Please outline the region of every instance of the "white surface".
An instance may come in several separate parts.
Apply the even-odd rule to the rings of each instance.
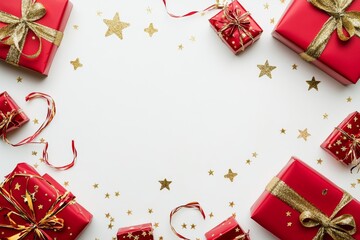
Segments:
[[[264,31],[261,39],[239,56],[233,55],[209,26],[208,19],[218,11],[182,19],[172,19],[166,13],[161,1],[137,0],[115,0],[99,1],[73,0],[74,8],[68,24],[63,42],[55,58],[49,77],[43,80],[36,75],[0,63],[1,90],[7,90],[30,117],[43,120],[46,106],[40,100],[25,104],[24,97],[33,90],[51,94],[57,103],[58,113],[55,119],[42,135],[50,144],[50,160],[57,164],[63,164],[71,160],[70,140],[75,139],[79,154],[76,166],[69,171],[56,172],[39,162],[42,147],[28,146],[14,149],[4,143],[0,145],[1,177],[10,172],[18,162],[39,163],[38,171],[50,174],[61,183],[69,181],[69,188],[77,197],[79,202],[95,215],[93,221],[79,239],[112,239],[119,227],[151,222],[160,224],[154,231],[155,238],[176,239],[168,224],[170,210],[179,205],[198,200],[208,215],[212,211],[215,216],[202,221],[198,212],[184,211],[175,218],[175,226],[188,237],[204,239],[203,234],[235,212],[243,229],[251,229],[251,239],[274,239],[271,234],[250,219],[250,207],[262,192],[266,184],[287,162],[292,155],[297,156],[356,197],[360,198],[359,185],[352,189],[350,183],[357,183],[358,174],[350,174],[348,169],[336,162],[319,147],[335,126],[350,113],[358,109],[360,85],[345,87],[311,65],[304,62],[292,51],[271,37],[274,24],[270,24],[270,18],[279,19],[288,3],[283,4],[278,0],[258,1],[243,0],[242,4],[250,11]],[[114,35],[105,39],[106,26],[102,19],[112,19],[117,11],[120,15],[120,19],[131,24],[123,33],[125,39],[121,40]],[[179,13],[208,6],[211,1],[169,1],[169,9]],[[264,64],[266,60],[278,67],[272,72],[273,78],[259,77],[258,64]],[[31,122],[12,135],[12,139],[21,139],[36,128]],[[314,90],[308,91],[306,81],[313,77],[321,81],[318,92]],[[143,30],[152,22],[159,31],[151,39]],[[311,135],[307,142],[297,138],[299,129],[308,128]],[[166,178],[172,181],[171,190],[161,190],[158,181]],[[233,183],[223,177],[229,168],[238,173]],[[69,62],[78,57],[84,66],[75,72]],[[113,230],[107,228],[109,221],[104,214],[109,212],[115,219]],[[182,230],[180,225],[184,222],[188,225],[188,230]],[[18,75],[24,78],[22,83],[15,82]],[[196,230],[189,230],[191,223],[197,224]],[[287,130],[286,136],[279,133],[282,127]],[[321,118],[324,113],[329,113],[329,120]],[[252,151],[260,154],[256,159],[252,157]],[[214,177],[207,174],[210,169],[215,171]],[[350,96],[354,99],[350,104],[345,100]],[[317,164],[318,157],[324,160],[322,165]],[[93,183],[99,183],[99,189],[93,189]],[[154,214],[148,214],[147,208],[153,208]],[[236,202],[234,208],[228,207],[231,201]],[[298,70],[291,70],[294,63],[298,65]],[[30,155],[33,150],[38,151],[38,156]],[[245,164],[246,159],[251,159],[251,166]],[[183,44],[184,50],[178,50],[178,44]],[[111,193],[110,199],[105,199],[105,193]],[[129,216],[125,213],[130,209],[134,213]],[[80,25],[78,30],[73,29],[73,24]],[[120,197],[113,196],[116,191],[120,192]],[[195,35],[196,42],[188,40]],[[267,2],[270,9],[263,9]],[[97,17],[97,11],[103,14]]]

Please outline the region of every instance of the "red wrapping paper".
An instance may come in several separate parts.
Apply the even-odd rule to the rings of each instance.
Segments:
[[[66,190],[47,174],[41,177],[32,167],[24,163],[21,163],[5,178],[10,179],[15,176],[12,181],[6,181],[2,187],[3,191],[11,192],[15,202],[23,209],[24,209],[28,216],[31,216],[31,212],[26,202],[26,190],[29,193],[33,201],[36,222],[42,219],[55,201],[57,195],[61,195],[65,194]],[[50,229],[39,229],[43,233],[47,240],[52,240],[61,239],[72,240],[76,239],[92,219],[92,215],[80,205],[74,201],[74,202],[67,206],[55,216],[58,218],[63,219],[64,227],[58,230]],[[9,211],[20,212],[2,196],[0,196],[0,231],[2,232],[1,239],[12,236],[19,233],[21,230],[9,229],[1,227],[4,224],[9,224],[9,220],[6,215]],[[30,226],[31,222],[27,222],[22,218],[13,214],[11,215],[12,219],[19,225]],[[26,237],[25,239],[39,239],[37,235],[32,230]],[[27,174],[33,177],[26,177],[20,176],[17,174]],[[70,193],[69,197],[74,198],[74,196]]]
[[[211,230],[206,233],[205,235],[207,240],[233,240],[240,236],[245,235],[245,236],[244,240],[250,240],[249,236],[247,235],[239,225],[234,217],[230,217]]]
[[[67,0],[37,0],[37,2],[42,3],[46,9],[46,15],[36,22],[40,24],[54,29],[63,32],[71,12],[72,4]],[[57,46],[41,38],[42,46],[42,50],[40,55],[33,59],[28,58],[24,56],[21,56],[18,65],[25,68],[30,69],[47,76],[57,49]],[[0,1],[0,10],[18,17],[21,17],[21,4],[22,0],[13,0],[11,1]],[[39,46],[39,40],[32,40],[35,36],[34,33],[30,30],[26,38],[25,44],[22,52],[29,55],[35,53]],[[0,59],[6,60],[7,55],[10,47],[0,43]],[[0,22],[0,29],[8,24]]]
[[[352,164],[353,159],[353,154],[349,154],[353,140],[348,138],[342,133],[337,129],[335,129],[321,145],[322,148],[337,160],[341,162],[346,165]],[[357,112],[352,113],[341,122],[338,127],[350,135],[354,135],[355,138],[360,138],[360,113]],[[360,148],[356,146],[355,150],[355,154],[359,159],[360,155]]]
[[[220,37],[227,46],[232,50],[234,54],[239,54],[242,50],[242,46],[240,40],[242,37],[243,44],[243,48],[246,48],[254,42],[259,39],[263,31],[259,25],[255,21],[251,16],[252,15],[248,16],[249,22],[250,22],[248,30],[253,39],[245,34],[242,30],[240,33],[238,29],[234,29],[232,31],[231,27],[221,33],[220,32],[224,26],[230,22],[224,17],[224,9],[217,14],[209,20],[210,23],[213,29],[218,33]],[[237,1],[233,1],[228,5],[229,11],[235,11],[235,9],[240,9],[242,15],[248,11]]]
[[[321,29],[325,22],[329,19],[329,15],[325,12],[316,8],[310,3],[304,0],[293,0],[288,7],[286,11],[278,23],[273,32],[274,37],[299,54],[305,51]],[[318,59],[313,62],[312,63],[338,81],[343,84],[355,84],[360,78],[360,54],[358,54],[360,50],[360,38],[355,36],[345,43],[338,38],[336,31],[333,32],[329,41],[325,49]],[[354,0],[346,11],[356,10],[360,11],[360,1]]]
[[[277,176],[301,196],[317,208],[323,213],[329,216],[333,213],[335,208],[341,200],[344,191],[320,174],[298,159],[293,157],[285,167],[280,172]],[[312,240],[317,234],[319,227],[307,228],[301,225],[299,219],[300,213],[275,196],[265,190],[263,193],[251,208],[251,217],[257,222],[281,240]],[[352,214],[358,227],[360,223],[360,204],[355,198],[343,208],[340,211],[336,216],[347,214]],[[355,239],[360,239],[360,231],[358,230],[352,237]],[[323,240],[334,240],[326,235]]]
[[[138,240],[153,240],[153,230],[151,222],[146,224],[138,225],[134,226],[121,228],[118,230],[117,237],[118,240],[128,239],[129,240],[133,239]]]
[[[21,109],[20,108],[7,92],[4,92],[0,94],[0,113],[4,114],[5,116],[13,111],[18,111]],[[8,126],[6,130],[6,133],[18,128],[30,120],[24,112],[20,112],[14,116]],[[4,128],[0,128],[0,136],[1,136],[5,133],[5,129]],[[4,120],[3,116],[0,115],[0,123]]]

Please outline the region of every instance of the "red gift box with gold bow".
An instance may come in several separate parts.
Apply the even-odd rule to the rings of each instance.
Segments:
[[[26,115],[20,108],[7,92],[4,92],[0,94],[0,136],[13,130],[18,128],[24,124],[29,121],[29,119]]]
[[[13,0],[11,1],[0,1],[0,59],[1,59],[15,66],[19,66],[33,70],[42,74],[47,75],[57,49],[61,42],[64,30],[72,8],[72,4],[67,0]]]
[[[234,1],[229,4],[225,5],[224,9],[217,14],[209,20],[212,27],[217,33],[224,42],[235,54],[239,53],[259,39],[263,31],[259,25],[255,21],[251,16],[251,15],[238,1]]]
[[[118,230],[117,237],[118,240],[122,240],[126,239],[131,240],[131,239],[138,240],[153,240],[153,230],[152,225],[151,223],[148,223],[144,224],[127,227],[121,228]]]
[[[360,78],[360,1],[354,0],[335,0],[331,1],[325,0],[292,0],[284,14],[273,31],[273,36],[300,55],[305,60],[312,63],[319,68],[343,84],[355,84]]]
[[[300,160],[293,157],[289,162],[271,182],[267,185],[266,189],[263,193],[251,208],[251,218],[268,230],[278,238],[284,240],[351,240],[360,239],[360,232],[358,229],[360,221],[360,202],[355,199],[333,183]]]
[[[52,240],[61,239],[72,240],[76,239],[92,219],[92,215],[85,209],[75,201],[75,196],[71,193],[67,191],[48,175],[46,174],[42,176],[30,166],[24,163],[20,163],[16,167],[13,172],[8,175],[5,180],[0,186],[0,225],[1,239],[31,239]]]
[[[245,232],[244,231],[239,225],[234,217],[231,217],[221,223],[205,234],[207,240],[250,240],[249,234]]]

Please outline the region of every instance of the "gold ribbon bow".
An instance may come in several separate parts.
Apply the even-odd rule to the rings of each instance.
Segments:
[[[227,20],[225,24],[218,32],[219,35],[222,39],[224,34],[228,36],[232,36],[236,29],[237,30],[238,30],[239,35],[239,39],[241,47],[241,51],[244,51],[243,35],[241,34],[243,33],[247,36],[252,39],[252,42],[254,42],[254,39],[252,35],[249,30],[250,26],[250,21],[249,19],[250,13],[248,12],[241,13],[241,10],[237,8],[234,10],[230,10],[228,5],[225,5],[223,11],[224,15],[226,19]],[[229,31],[228,33],[226,32]]]
[[[16,110],[9,112],[6,114],[4,114],[1,110],[0,112],[0,116],[2,119],[2,121],[0,123],[0,136],[7,131],[7,130],[9,126],[11,122],[12,123],[14,117],[20,113],[21,113],[21,110]]]
[[[0,228],[5,228],[20,231],[20,232],[8,237],[0,239],[9,240],[20,240],[25,239],[26,236],[32,232],[41,240],[48,240],[52,239],[44,230],[58,231],[64,229],[64,220],[55,216],[69,205],[75,202],[74,197],[69,191],[62,195],[59,194],[54,202],[47,211],[44,217],[38,221],[36,219],[36,212],[34,208],[32,195],[29,192],[26,186],[25,199],[30,210],[30,214],[21,206],[13,196],[12,190],[8,191],[4,189],[5,183],[9,183],[11,189],[12,181],[17,177],[27,177],[26,185],[27,187],[29,179],[36,178],[47,182],[51,188],[55,189],[58,194],[58,190],[55,187],[40,176],[28,174],[16,174],[5,180],[6,181],[0,185],[0,195],[12,205],[16,210],[16,211],[5,208],[0,208],[0,210],[11,210],[5,215],[10,224],[0,224]],[[12,214],[25,220],[28,224],[19,224],[12,218]]]
[[[359,157],[360,149],[360,138],[357,137],[353,134],[351,134],[351,135],[340,128],[336,127],[335,129],[339,131],[343,136],[352,141],[350,148],[344,160],[348,158],[352,159],[351,160],[351,164],[352,166],[351,171],[360,165],[360,155]],[[359,173],[360,169],[360,167],[358,170]]]
[[[320,227],[316,235],[312,240],[323,240],[326,234],[336,240],[356,240],[351,236],[356,233],[356,225],[354,217],[350,214],[346,214],[336,217],[339,211],[349,203],[353,199],[348,193],[344,192],[342,198],[329,218],[328,216],[327,216],[297,193],[283,181],[276,177],[266,186],[266,190],[299,212],[300,212],[300,221],[303,226],[309,228],[316,227]]]
[[[313,61],[321,55],[325,48],[332,34],[336,29],[339,39],[343,41],[347,41],[354,36],[360,37],[360,11],[345,11],[348,7],[354,0],[307,0],[317,8],[326,12],[330,17],[325,23],[315,38],[310,44],[305,52],[300,54],[301,57],[310,62]],[[344,29],[345,29],[348,34],[344,34]]]
[[[39,56],[42,50],[42,43],[41,39],[44,39],[58,46],[60,45],[63,35],[63,33],[56,30],[37,23],[35,22],[37,21],[45,16],[46,10],[44,6],[40,3],[36,2],[36,0],[22,0],[21,13],[22,16],[20,18],[5,12],[0,11],[0,22],[8,24],[7,26],[0,28],[0,42],[7,45],[11,45],[9,51],[7,55],[6,61],[11,64],[18,65],[21,54],[29,58],[35,58]],[[30,55],[25,54],[22,52],[25,42],[25,40],[29,30],[31,30],[39,41],[39,45],[38,49],[34,54]]]

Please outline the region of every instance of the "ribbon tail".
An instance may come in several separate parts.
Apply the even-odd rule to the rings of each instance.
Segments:
[[[21,52],[24,46],[26,38],[28,32],[28,28],[25,28],[24,31],[24,35],[19,41],[16,46],[15,44],[11,45],[9,51],[7,55],[6,62],[7,62],[13,65],[18,66],[19,60],[20,60]]]

